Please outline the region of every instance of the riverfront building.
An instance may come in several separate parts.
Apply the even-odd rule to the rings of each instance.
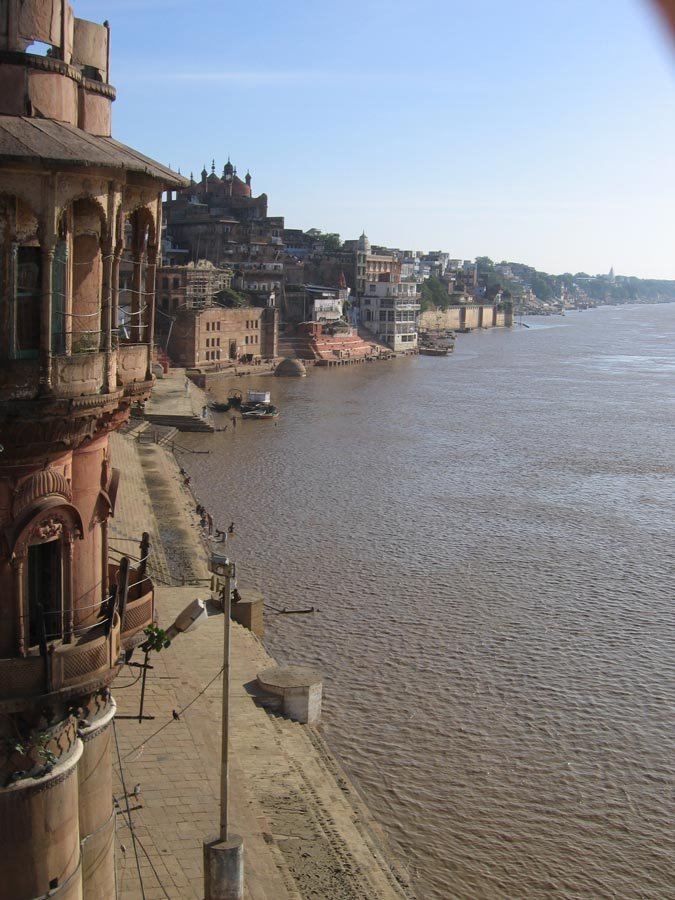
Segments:
[[[380,340],[397,352],[415,351],[418,345],[417,324],[421,306],[417,283],[401,282],[401,264],[395,254],[373,253],[367,236],[363,233],[359,239],[356,249],[356,282],[361,324]]]
[[[255,307],[225,308],[213,304],[198,308],[185,308],[178,310],[173,321],[167,343],[167,353],[173,362],[182,367],[212,370],[239,362],[256,363],[265,360],[273,360],[278,354],[278,310],[273,307]]]
[[[0,6],[0,435],[0,826],[3,859],[0,900],[107,898],[115,896],[113,799],[111,785],[111,722],[116,706],[108,688],[126,655],[143,639],[143,629],[153,621],[153,587],[142,561],[135,571],[108,558],[108,521],[114,510],[119,475],[108,452],[108,435],[128,421],[131,405],[150,396],[155,276],[164,189],[182,187],[183,178],[111,138],[111,105],[116,92],[109,82],[109,28],[75,18],[69,4],[47,0],[5,0]],[[131,274],[128,302],[120,299],[119,281],[123,258]],[[50,48],[47,56],[30,52],[34,41]],[[118,326],[122,302],[127,306],[125,327]]]

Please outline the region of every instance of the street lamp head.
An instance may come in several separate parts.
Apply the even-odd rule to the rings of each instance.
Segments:
[[[235,577],[235,566],[226,555],[213,552],[211,555],[209,566],[209,570],[216,575],[233,578]]]
[[[167,630],[167,637],[172,640],[177,634],[184,633],[195,630],[208,616],[205,601],[199,599],[195,599],[178,615],[174,622]]]

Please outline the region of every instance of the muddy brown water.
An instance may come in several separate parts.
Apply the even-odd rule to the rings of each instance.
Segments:
[[[319,607],[313,616],[268,615],[266,644],[279,660],[316,666],[325,674],[324,717],[326,736],[360,787],[422,898],[670,898],[675,896],[675,721],[673,548],[675,544],[675,305],[596,309],[554,318],[525,320],[531,326],[461,335],[452,358],[425,357],[311,373],[306,379],[239,379],[237,388],[268,387],[282,412],[277,425],[270,421],[240,422],[235,434],[181,435],[181,444],[212,449],[210,456],[180,455],[203,501],[221,524],[235,520],[237,533],[230,546],[242,583],[257,583],[275,607]]]

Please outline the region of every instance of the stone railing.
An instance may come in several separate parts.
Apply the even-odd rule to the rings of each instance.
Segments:
[[[123,650],[129,650],[141,643],[145,638],[144,630],[154,622],[154,586],[152,581],[148,576],[141,577],[138,569],[129,568],[127,601],[121,626],[121,642]],[[118,582],[119,565],[110,563],[108,568],[109,582],[112,586]]]
[[[54,357],[53,366],[53,390],[56,398],[70,398],[98,394],[101,390],[104,383],[105,371],[105,354],[100,352],[89,352],[85,353],[75,353],[70,356],[60,356]]]
[[[148,368],[150,347],[145,344],[122,344],[118,344],[117,355],[117,373],[119,382],[124,385],[134,382],[144,382]]]
[[[47,658],[39,655],[6,659],[0,659],[0,710],[11,708],[21,701],[41,695],[65,692],[69,694],[90,690],[111,680],[116,671],[121,649],[121,636],[119,616],[115,615],[112,630],[106,635],[106,623],[100,623],[70,644],[52,644]]]

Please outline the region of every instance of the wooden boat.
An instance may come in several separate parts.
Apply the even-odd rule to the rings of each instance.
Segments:
[[[447,356],[451,352],[451,348],[447,346],[420,346],[418,351],[420,355],[435,356]]]
[[[241,402],[239,409],[241,413],[242,418],[255,419],[276,418],[279,414],[277,407],[271,403],[270,392],[266,391],[257,391],[249,390],[246,401]]]
[[[271,404],[261,404],[245,409],[247,410],[240,412],[243,419],[263,419],[276,418],[280,415],[278,409],[270,403]]]

